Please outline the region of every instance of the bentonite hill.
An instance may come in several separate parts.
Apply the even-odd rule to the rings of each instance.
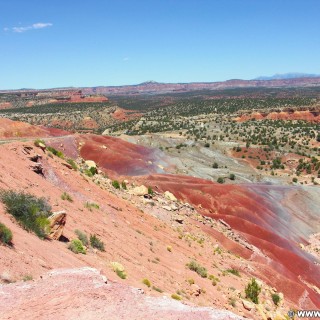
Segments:
[[[288,310],[320,308],[319,235],[320,190],[318,186],[319,154],[317,89],[311,88],[311,94],[288,101],[291,89],[279,89],[272,101],[278,104],[278,108],[269,107],[270,98],[267,89],[236,91],[234,98],[226,97],[231,91],[196,92],[190,95],[131,96],[89,99],[84,95],[76,99],[64,96],[49,102],[48,95],[57,97],[56,91],[31,94],[4,93],[2,100],[9,99],[16,107],[3,110],[3,115],[15,120],[0,118],[1,136],[0,155],[1,221],[0,289],[1,319],[139,319],[144,316],[153,319],[238,319],[242,317],[254,319],[286,319]],[[31,107],[24,105],[29,98],[35,101]],[[196,112],[192,109],[195,103],[200,105]],[[82,119],[82,127],[77,127],[78,119]],[[244,109],[243,94],[247,97]]]

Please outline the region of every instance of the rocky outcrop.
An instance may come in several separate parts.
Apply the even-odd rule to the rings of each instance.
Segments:
[[[137,187],[136,187],[130,190],[129,193],[130,194],[138,196],[145,196],[143,195],[148,194],[148,188],[146,186],[142,185]]]
[[[96,163],[92,160],[87,160],[86,159],[85,164],[88,168],[89,169],[94,168],[92,169],[97,169],[97,167]]]
[[[65,211],[57,211],[59,212],[54,212],[48,219],[50,223],[50,233],[48,236],[49,239],[56,240],[60,240],[58,239],[62,236],[64,227],[66,223],[66,217],[67,215]]]
[[[171,192],[167,191],[165,191],[164,196],[165,198],[171,201],[177,201],[177,199]]]
[[[314,122],[319,123],[320,121],[320,112],[319,107],[314,107],[316,108],[310,107],[316,110],[286,110],[266,112],[251,112],[253,113],[242,111],[243,114],[233,120],[240,122],[244,122],[252,120],[265,120],[263,119],[272,120],[284,120],[282,121],[291,120],[302,120],[310,122]]]

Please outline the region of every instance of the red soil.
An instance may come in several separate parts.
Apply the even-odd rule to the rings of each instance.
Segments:
[[[101,169],[109,173],[116,173],[119,175],[125,175],[129,176],[136,175],[140,175],[162,171],[157,167],[156,163],[158,159],[157,155],[159,151],[132,144],[116,138],[107,136],[87,135],[80,135],[77,141],[82,144],[80,151],[80,155],[85,159],[96,161],[95,162],[99,165]]]
[[[217,184],[204,180],[185,176],[157,175],[158,176],[141,177],[137,179],[163,192],[168,190],[174,193],[177,197],[198,207],[203,214],[217,219],[221,218],[226,221],[236,230],[240,232],[253,244],[264,252],[272,261],[270,267],[262,266],[266,273],[268,268],[280,275],[285,273],[285,275],[277,277],[277,286],[287,294],[293,301],[297,302],[303,294],[304,290],[308,291],[314,303],[317,301],[315,293],[307,287],[299,280],[299,275],[306,281],[320,286],[320,274],[311,257],[298,247],[298,243],[307,240],[302,233],[292,233],[291,227],[286,224],[291,214],[284,215],[282,206],[275,205],[274,199],[268,197],[268,193],[276,189],[272,186],[264,188],[256,185],[253,191],[247,186]],[[151,149],[131,144],[115,138],[90,135],[77,137],[77,142],[83,144],[80,151],[81,156],[85,159],[94,160],[98,165],[112,176],[122,175],[129,176],[134,174],[139,175],[156,172],[157,168],[153,165],[148,165],[148,161],[157,161]],[[247,259],[251,255],[244,248],[216,233],[210,231],[225,247]],[[74,143],[66,147],[72,154],[77,151]],[[296,291],[288,290],[287,283],[295,283]],[[312,226],[306,223],[311,230]],[[280,192],[287,192],[285,189]],[[281,219],[281,215],[286,217]],[[266,281],[271,281],[267,277]],[[296,261],[293,265],[292,261]],[[260,278],[264,276],[260,274]]]
[[[60,136],[68,134],[66,131],[53,128],[47,128],[39,126],[34,126],[27,123],[16,121],[8,120],[10,119],[0,118],[0,139],[15,138],[41,137]]]
[[[76,124],[80,127],[88,129],[95,129],[99,127],[97,122],[90,117],[84,117],[80,123],[81,124]]]
[[[271,186],[257,186],[251,187],[235,185],[222,185],[191,177],[167,175],[155,175],[140,179],[158,190],[171,192],[178,198],[197,206],[204,215],[223,219],[234,229],[242,233],[250,243],[261,249],[273,262],[268,266],[278,274],[282,274],[282,281],[278,285],[293,301],[298,302],[306,289],[315,305],[320,305],[319,296],[300,281],[299,277],[320,287],[320,270],[314,263],[314,258],[300,249],[298,243],[304,241],[301,232],[295,229],[294,223],[299,223],[301,231],[307,228],[312,229],[313,219],[308,220],[308,216],[304,216],[300,221],[295,221],[295,217],[286,212],[284,207],[275,202],[275,199],[269,196],[270,192],[290,193],[290,189],[276,189]],[[295,291],[286,285],[288,280],[296,284]],[[273,279],[268,279],[271,284]],[[292,219],[292,225],[288,224]]]
[[[136,111],[119,108],[117,108],[115,112],[110,115],[116,120],[121,121],[126,121],[137,118],[141,116],[141,114],[136,112]]]
[[[233,308],[228,304],[229,292],[227,288],[231,286],[242,292],[249,279],[245,272],[241,278],[231,276],[224,276],[219,288],[212,286],[211,281],[200,277],[194,272],[185,267],[192,257],[208,268],[208,272],[216,274],[218,268],[213,268],[211,262],[215,259],[222,271],[241,260],[225,251],[223,255],[215,256],[212,249],[214,240],[207,236],[203,247],[195,242],[190,246],[188,242],[179,238],[175,228],[171,228],[171,222],[166,223],[147,212],[156,208],[143,206],[135,204],[136,198],[122,193],[118,194],[114,189],[106,190],[80,174],[80,172],[68,169],[60,158],[48,156],[39,149],[34,147],[32,143],[14,142],[0,146],[0,188],[26,191],[40,197],[46,197],[55,211],[65,210],[67,214],[67,221],[64,231],[64,236],[70,239],[75,239],[74,229],[80,229],[88,235],[95,234],[105,243],[106,249],[103,253],[89,248],[86,255],[75,254],[70,251],[67,243],[41,240],[32,233],[26,231],[7,213],[0,203],[0,221],[13,231],[13,247],[1,246],[0,265],[0,281],[6,279],[17,281],[29,274],[35,279],[52,269],[91,266],[99,269],[111,280],[143,288],[150,295],[169,297],[178,290],[190,290],[190,286],[185,279],[194,278],[198,286],[206,290],[206,294],[202,294],[198,297],[191,295],[189,300],[199,305],[215,306],[221,308]],[[44,300],[38,302],[38,296],[20,295],[17,316],[11,317],[19,320],[21,310],[28,305],[28,313],[24,310],[26,318],[30,319],[33,310],[37,311],[40,306],[49,304],[54,306],[55,312],[63,315],[64,309],[56,306],[55,291],[50,296],[50,288],[57,286],[61,300],[66,301],[68,310],[72,309],[71,304],[76,303],[76,297],[82,293],[74,291],[79,283],[71,281],[75,287],[57,279],[51,287],[44,284],[45,288],[40,285],[39,294]],[[33,163],[23,151],[23,145],[35,148],[34,152],[42,154],[41,162],[44,168],[44,177],[33,172],[30,167]],[[0,293],[0,305],[6,305],[6,316],[15,310],[12,304],[18,304],[19,287],[15,293],[9,289],[16,285],[10,283],[8,290],[10,302]],[[123,265],[128,275],[127,280],[121,280],[110,267],[110,261],[117,261]],[[200,229],[186,218],[183,226],[192,234],[199,234]],[[143,278],[148,278],[155,287],[161,288],[164,292],[160,293],[140,283]],[[90,210],[83,206],[87,201],[99,204],[101,208]],[[93,302],[102,299],[103,305],[108,305],[105,293],[101,296],[95,292]],[[233,311],[250,316],[256,314],[245,311],[241,305]],[[60,195],[65,191],[73,198],[72,202],[62,200]],[[61,289],[70,287],[71,295]],[[167,250],[167,245],[172,245],[172,253]],[[123,296],[117,296],[116,301],[120,302]],[[29,282],[21,287],[28,288]],[[32,294],[38,290],[34,288]]]
[[[42,241],[18,227],[0,206],[1,220],[14,231],[14,239],[15,249],[4,247],[0,259],[0,271],[9,270],[14,274],[21,276],[29,272],[38,275],[46,269],[61,267],[92,265],[107,269],[105,260],[125,262],[135,275],[130,281],[136,285],[148,270],[140,264],[141,259],[150,259],[150,239],[162,245],[158,253],[161,258],[161,267],[158,274],[149,273],[151,279],[160,282],[163,274],[169,273],[172,279],[180,278],[179,289],[188,277],[185,270],[181,269],[193,254],[195,249],[178,240],[177,234],[169,228],[154,232],[154,227],[160,223],[157,219],[144,213],[129,202],[109,193],[72,171],[61,165],[61,160],[44,156],[43,163],[46,173],[46,179],[31,171],[25,155],[20,152],[21,142],[1,146],[4,157],[0,163],[1,180],[0,187],[24,190],[49,198],[55,210],[66,209],[69,215],[65,235],[70,238],[74,238],[74,229],[79,228],[89,233],[97,233],[108,245],[108,252],[96,255],[75,256],[62,243]],[[251,243],[260,249],[265,256],[253,253],[217,232],[204,226],[198,226],[209,233],[227,249],[247,259],[246,264],[254,268],[253,274],[283,292],[296,305],[311,308],[320,306],[319,296],[304,283],[308,282],[319,287],[320,283],[320,272],[312,257],[299,248],[298,242],[305,242],[316,226],[320,204],[318,198],[310,198],[312,194],[299,188],[247,185],[222,185],[191,177],[174,175],[153,175],[146,177],[134,178],[159,191],[171,191],[176,197],[197,207],[198,212],[216,219],[221,218],[237,230]],[[137,175],[157,172],[158,151],[131,144],[112,137],[89,135],[79,135],[60,138],[50,138],[47,143],[58,144],[68,156],[76,157],[79,153],[85,159],[93,160],[105,171],[114,175]],[[3,138],[17,136],[16,132],[27,137],[59,135],[59,130],[46,129],[4,119],[0,119]],[[93,201],[100,204],[103,212],[90,212],[82,207],[85,201]],[[202,250],[198,258],[205,264],[212,251],[212,247]],[[175,260],[165,249],[164,243],[174,244],[179,249],[175,253]],[[73,195],[74,203],[63,202],[60,197],[63,190]],[[140,250],[119,250],[124,244]],[[148,235],[143,246],[140,237],[141,233]],[[162,281],[161,286],[166,287],[169,292],[173,287]],[[137,227],[140,232],[137,238]]]
[[[9,102],[2,102],[4,103],[0,103],[0,110],[4,109],[8,109],[12,108],[12,104]]]
[[[77,102],[107,102],[108,100],[108,98],[103,96],[95,96],[85,97],[71,96],[71,100],[70,98],[69,102],[79,103]]]

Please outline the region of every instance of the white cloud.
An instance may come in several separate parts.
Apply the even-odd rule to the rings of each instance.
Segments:
[[[3,29],[6,31],[12,30],[13,32],[18,33],[22,33],[30,30],[41,29],[53,26],[53,24],[51,23],[35,23],[33,24],[28,26],[20,27],[12,27],[11,29],[7,28]]]
[[[36,23],[32,25],[34,29],[40,29],[48,27],[50,27],[54,24],[50,23]]]

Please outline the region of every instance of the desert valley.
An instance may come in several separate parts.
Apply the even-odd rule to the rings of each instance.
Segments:
[[[288,310],[317,310],[320,306],[320,77],[267,80],[234,80],[210,83],[168,84],[151,81],[134,86],[70,88],[39,90],[28,89],[0,91],[0,283],[0,319],[160,319],[289,319]]]

